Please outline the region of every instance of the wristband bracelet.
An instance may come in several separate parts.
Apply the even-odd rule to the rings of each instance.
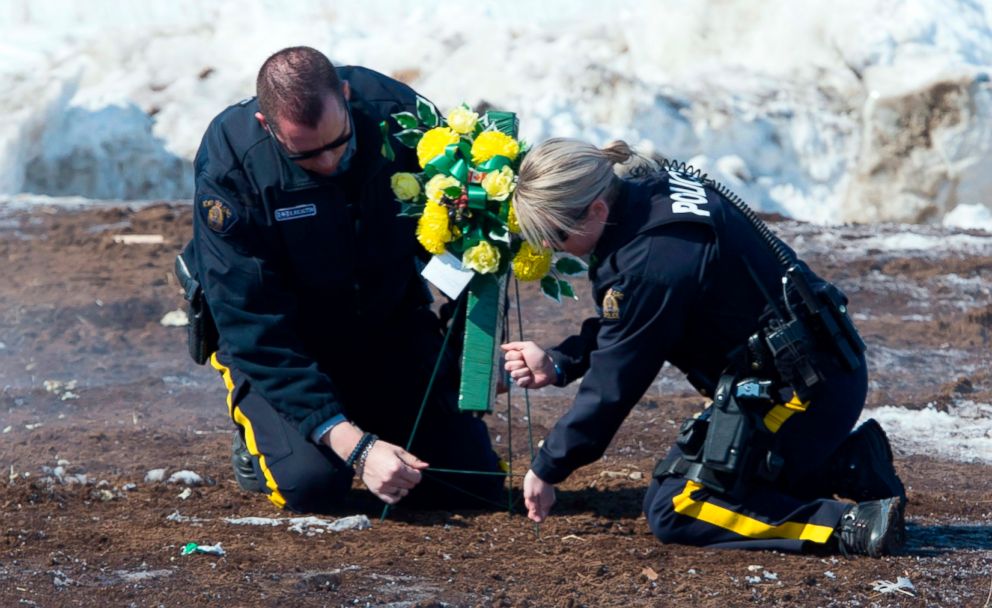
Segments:
[[[361,479],[364,473],[365,464],[373,446],[378,439],[376,435],[372,434],[369,442],[367,443],[356,462],[355,469],[358,478]]]
[[[351,453],[346,461],[346,465],[349,467],[354,467],[356,461],[362,453],[366,446],[376,439],[378,438],[371,433],[365,432]]]

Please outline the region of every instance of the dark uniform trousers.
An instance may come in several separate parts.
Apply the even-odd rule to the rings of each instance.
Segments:
[[[766,235],[717,188],[696,175],[669,168],[640,178],[624,179],[592,256],[597,261],[589,267],[595,302],[601,302],[600,316],[583,324],[582,331],[550,351],[565,380],[584,377],[574,404],[548,435],[531,469],[549,483],[559,481],[606,449],[621,421],[653,382],[664,360],[681,369],[696,387],[713,394],[721,372],[730,362],[753,373],[739,354],[751,336],[768,321],[770,299],[782,286],[782,261],[795,255],[787,245]],[[774,483],[747,479],[731,494],[715,495],[697,483],[675,474],[652,480],[643,506],[652,531],[662,541],[701,546],[795,550],[808,544],[828,544],[848,504],[832,499],[833,489],[822,471],[853,428],[863,407],[868,384],[864,362],[854,372],[841,369],[826,352],[810,352],[822,378],[801,403],[797,397],[779,405],[753,400],[739,405],[761,409],[749,414],[760,419],[772,436],[757,439],[771,441],[774,453],[784,459],[783,469]],[[822,286],[823,280],[809,272],[807,279],[814,290]],[[834,347],[820,339],[808,348],[829,351]],[[794,293],[787,308],[800,310]],[[792,375],[785,359],[779,359],[788,377]]]
[[[326,369],[341,391],[348,419],[390,443],[406,448],[442,343],[436,317],[427,309],[415,310],[403,321],[362,343],[338,346],[349,355],[338,359],[337,369]],[[211,357],[211,365],[220,372],[227,390],[228,411],[241,432],[253,460],[255,472],[272,504],[299,513],[325,513],[341,511],[355,474],[328,446],[316,445],[285,420],[262,395],[252,389],[250,380],[229,365],[230,359],[220,352]],[[417,429],[410,452],[436,468],[493,472],[500,471],[500,462],[491,445],[486,425],[475,415],[457,412],[457,374],[453,356],[446,355]],[[500,506],[503,494],[503,477],[426,471],[421,482],[402,502],[403,506],[436,508]]]
[[[827,378],[805,407],[797,400],[773,408],[765,417],[766,426],[775,433],[774,445],[787,464],[776,482],[755,481],[738,497],[732,499],[712,492],[695,482],[676,475],[653,479],[644,500],[644,511],[652,532],[663,542],[720,548],[767,549],[797,552],[828,544],[844,512],[852,503],[834,499],[836,475],[828,474],[830,458],[851,431],[861,413],[867,390],[866,366],[862,357],[862,367],[853,371],[840,370],[836,365],[827,364]]]

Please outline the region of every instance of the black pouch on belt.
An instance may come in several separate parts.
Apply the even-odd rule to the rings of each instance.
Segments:
[[[206,363],[211,355],[218,349],[218,333],[203,294],[202,287],[189,270],[183,254],[179,254],[176,258],[175,265],[175,273],[182,287],[187,306],[188,323],[187,328],[187,338],[189,354],[197,364],[202,365]]]
[[[753,419],[742,409],[733,395],[734,377],[726,374],[721,379],[717,387],[710,418],[709,428],[705,438],[702,461],[705,466],[713,470],[734,475],[740,475],[749,455],[750,449],[750,441],[754,431]]]
[[[684,420],[680,426],[676,442],[685,459],[694,462],[699,462],[702,458],[702,452],[708,429],[709,421],[712,409],[708,408],[697,416]]]

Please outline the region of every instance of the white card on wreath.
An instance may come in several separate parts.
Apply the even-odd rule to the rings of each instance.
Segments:
[[[475,274],[473,270],[464,268],[460,260],[448,251],[441,255],[435,255],[421,272],[422,276],[450,298],[455,299],[463,292]]]

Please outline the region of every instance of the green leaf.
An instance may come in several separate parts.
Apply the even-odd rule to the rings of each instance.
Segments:
[[[433,128],[439,126],[440,122],[440,116],[436,108],[432,103],[417,95],[416,102],[416,106],[417,114],[421,122],[428,128]]]
[[[419,123],[417,116],[409,112],[401,112],[390,115],[403,129],[413,129],[417,127]]]
[[[394,137],[407,148],[415,148],[423,136],[423,132],[416,129],[407,129],[395,134]]]
[[[573,290],[571,286],[567,281],[563,280],[559,280],[558,283],[562,296],[574,299],[578,299]]]
[[[380,154],[389,161],[391,162],[395,160],[395,152],[390,144],[388,139],[384,139],[380,149]]]
[[[462,193],[462,188],[459,186],[450,186],[443,190],[444,194],[449,197],[455,199],[461,197]]]
[[[382,140],[382,144],[380,150],[381,155],[389,161],[391,162],[395,160],[395,153],[389,140],[389,124],[384,120],[379,123],[380,132]]]
[[[569,256],[562,256],[555,264],[555,269],[560,273],[566,276],[574,276],[583,274],[587,269],[584,263],[579,259]]]
[[[492,223],[489,233],[489,237],[491,240],[503,242],[508,244],[510,240],[508,231],[501,224]]]
[[[400,213],[396,214],[400,217],[418,217],[422,215],[423,211],[423,205],[407,203],[401,203]]]
[[[559,303],[561,302],[560,295],[560,288],[559,281],[551,276],[546,276],[540,281],[541,290],[545,296]]]

